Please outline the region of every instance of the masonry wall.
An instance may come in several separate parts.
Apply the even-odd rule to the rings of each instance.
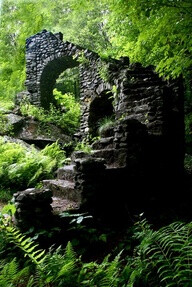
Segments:
[[[80,192],[82,198],[81,207],[82,211],[89,212],[110,222],[117,220],[117,226],[131,214],[137,214],[143,210],[161,214],[162,210],[174,205],[175,191],[180,189],[179,181],[183,171],[184,147],[183,90],[182,79],[174,81],[167,81],[157,75],[152,67],[143,67],[138,63],[130,64],[129,59],[125,57],[118,60],[110,59],[104,61],[95,53],[71,43],[64,41],[61,33],[55,34],[44,30],[26,40],[26,80],[27,96],[33,104],[47,108],[54,102],[52,90],[59,75],[68,68],[79,67],[79,71],[81,115],[81,122],[78,135],[80,139],[95,135],[100,117],[114,115],[115,125],[94,146],[96,150],[89,157],[82,156],[75,159],[75,190]],[[34,213],[34,225],[39,224],[39,220],[43,222],[41,215],[46,219],[45,213],[52,217],[50,206],[51,198],[49,191],[40,191],[28,190],[15,195],[15,200],[17,204],[17,218],[18,224],[30,224],[30,216]],[[44,208],[39,208],[45,204]]]
[[[49,104],[54,101],[52,91],[56,80],[60,73],[66,69],[79,66],[80,82],[81,120],[79,135],[81,139],[89,136],[92,132],[93,126],[97,127],[99,116],[104,118],[104,111],[100,112],[102,105],[102,100],[105,96],[105,104],[109,97],[114,99],[111,103],[116,121],[116,126],[114,130],[114,141],[115,153],[114,158],[124,166],[128,166],[127,155],[131,150],[129,146],[130,136],[129,127],[135,122],[134,131],[140,124],[146,132],[146,139],[142,146],[148,155],[148,166],[153,170],[153,166],[159,166],[159,170],[170,170],[179,171],[183,168],[184,146],[183,99],[182,81],[178,80],[173,82],[166,81],[155,73],[153,67],[143,67],[139,64],[130,64],[128,58],[122,58],[119,60],[110,59],[107,61],[100,59],[98,55],[93,52],[68,42],[63,41],[61,33],[54,34],[44,30],[26,40],[26,60],[27,72],[26,85],[31,102],[48,108]],[[136,141],[136,135],[133,143],[137,146]],[[105,70],[105,77],[102,75]],[[97,109],[97,102],[99,105]],[[98,114],[92,115],[97,112]]]

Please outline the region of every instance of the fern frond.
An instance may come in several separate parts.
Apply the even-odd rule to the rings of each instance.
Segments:
[[[28,256],[31,260],[31,261],[37,265],[40,265],[44,259],[45,257],[45,250],[39,249],[35,250],[38,246],[39,245],[30,240],[32,239],[27,237],[18,231],[15,227],[7,226],[4,229],[6,233],[8,240],[19,248],[24,252],[24,256]]]
[[[19,269],[19,265],[16,260],[16,258],[15,258],[10,262],[5,264],[4,266],[0,272],[0,285],[1,287],[16,286],[30,286],[26,285],[29,280],[30,275],[29,274],[29,267],[26,267],[20,270]]]
[[[69,277],[71,275],[75,268],[76,267],[74,262],[72,260],[71,262],[65,263],[64,264],[59,272],[57,276],[58,278],[61,277],[67,277],[67,276]]]
[[[3,268],[0,273],[0,286],[4,287],[4,286],[6,287],[8,283],[9,284],[11,285],[14,281],[18,271],[18,263],[16,262],[16,258],[14,258],[11,262],[7,263]]]
[[[170,287],[173,286],[192,286],[192,223],[188,224],[181,222],[175,222],[171,224],[162,228],[155,232],[147,233],[146,238],[144,237],[139,247],[138,252],[138,258],[143,261],[144,265],[143,268],[142,273],[149,278],[156,278],[162,286]],[[134,274],[132,274],[132,278],[134,279]]]
[[[70,241],[67,243],[66,249],[65,247],[64,260],[69,261],[74,261],[72,262],[76,261],[76,254]]]

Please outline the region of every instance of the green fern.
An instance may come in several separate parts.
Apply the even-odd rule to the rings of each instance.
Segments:
[[[116,287],[121,285],[119,285],[120,279],[120,259],[121,251],[115,258],[112,262],[109,262],[109,256],[111,255],[106,256],[101,264],[95,263],[97,262],[84,263],[79,273],[78,280],[78,285],[76,286],[81,286],[92,287],[96,286],[103,287]]]
[[[58,273],[58,278],[62,277],[66,277],[71,275],[74,271],[75,267],[77,261],[76,254],[73,249],[71,242],[68,242],[67,247],[66,245],[64,256],[63,258],[65,263],[62,267],[60,271]]]
[[[0,286],[3,287],[25,286],[30,287],[29,283],[31,280],[29,277],[29,267],[26,267],[20,270],[19,271],[19,266],[16,260],[16,258],[14,258],[11,262],[4,264],[6,265],[1,264],[0,269]]]
[[[43,261],[45,257],[45,250],[39,249],[36,248],[39,246],[32,241],[31,242],[31,238],[27,237],[24,235],[14,227],[3,225],[5,226],[0,226],[3,231],[4,231],[6,236],[8,240],[19,248],[24,252],[24,256],[28,256],[31,260],[34,263],[39,266]]]
[[[148,286],[159,286],[172,287],[170,286],[187,287],[192,286],[192,223],[175,222],[156,231],[148,230],[140,244],[136,249],[136,256],[133,262],[134,269],[130,276],[128,287],[137,286],[137,283],[140,279],[144,285],[147,281]]]
[[[54,252],[51,249],[46,255],[45,259],[40,265],[41,268],[38,271],[36,278],[38,277],[38,286],[47,286],[42,284],[53,284],[53,286],[57,286],[57,287],[61,286],[74,287],[76,286],[76,280],[78,272],[78,260],[70,242],[68,242],[68,243],[63,254],[61,247],[57,248]]]

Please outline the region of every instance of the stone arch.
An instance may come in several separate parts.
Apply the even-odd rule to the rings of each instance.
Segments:
[[[96,96],[92,101],[89,108],[89,114],[88,123],[89,131],[90,135],[94,137],[98,135],[98,132],[99,124],[103,118],[108,117],[110,117],[114,115],[113,101],[112,92],[109,90],[105,90],[101,92],[100,95]]]
[[[74,60],[72,56],[64,56],[57,58],[48,62],[45,66],[41,74],[40,81],[40,102],[41,106],[45,108],[49,108],[50,104],[50,103],[54,103],[53,91],[56,81],[59,76],[64,70],[78,66],[80,64],[75,60]]]
[[[59,75],[65,70],[79,65],[78,58],[79,54],[83,53],[87,53],[87,58],[91,57],[95,53],[89,52],[74,44],[66,41],[64,43],[62,40],[62,34],[58,33],[54,34],[45,30],[32,36],[26,40],[26,73],[27,75],[26,79],[25,84],[30,95],[30,100],[32,104],[42,106],[46,108],[48,107],[51,101],[53,101],[52,90],[54,86],[56,80]]]

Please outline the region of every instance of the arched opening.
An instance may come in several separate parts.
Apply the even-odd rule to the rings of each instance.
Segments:
[[[98,131],[100,124],[104,118],[109,118],[113,117],[114,113],[113,106],[113,94],[109,91],[104,91],[97,97],[95,97],[95,98],[90,105],[89,115],[88,124],[89,128],[89,132],[92,137],[95,137],[99,135]]]
[[[74,96],[76,100],[79,100],[80,96],[79,73],[79,67],[72,67],[74,68],[69,68],[62,72],[57,79],[54,88],[55,88],[60,92],[63,94],[70,94]]]
[[[71,57],[70,56],[67,56],[59,58],[49,62],[44,69],[41,76],[40,83],[40,92],[41,106],[46,109],[48,109],[49,108],[51,103],[55,104],[56,102],[53,93],[53,89],[58,86],[57,85],[56,83],[59,76],[62,72],[70,68],[73,68],[79,66],[79,63]],[[63,82],[65,82],[64,78],[63,77]]]

